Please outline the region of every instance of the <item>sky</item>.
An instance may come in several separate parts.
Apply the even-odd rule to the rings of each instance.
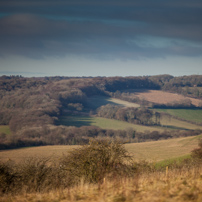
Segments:
[[[198,74],[202,74],[202,0],[196,0],[103,0],[0,0],[0,75],[21,75],[26,77],[61,76],[142,76],[164,74],[170,74],[174,76],[178,76]]]

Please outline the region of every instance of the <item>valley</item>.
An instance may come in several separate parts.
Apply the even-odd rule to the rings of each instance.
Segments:
[[[202,76],[196,75],[185,77],[175,77],[168,75],[159,75],[155,76],[131,77],[58,77],[27,78],[11,76],[0,76],[0,192],[2,196],[0,201],[4,202],[25,201],[53,202],[58,201],[111,201],[117,202],[136,201],[201,201],[201,183],[202,125],[201,84]]]

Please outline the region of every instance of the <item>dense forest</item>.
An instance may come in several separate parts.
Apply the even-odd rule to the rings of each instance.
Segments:
[[[140,104],[141,108],[137,109],[129,108],[122,108],[117,106],[109,105],[103,106],[96,110],[89,108],[88,97],[99,95],[112,97],[116,97],[127,100],[127,95],[122,91],[132,89],[137,89],[160,90],[178,93],[193,98],[202,98],[202,75],[197,75],[178,77],[174,77],[170,75],[160,75],[156,76],[130,77],[55,77],[25,78],[21,76],[0,76],[0,125],[9,125],[11,132],[10,136],[0,132],[0,149],[28,146],[52,144],[82,144],[88,142],[89,137],[119,137],[124,139],[124,141],[133,142],[143,141],[152,139],[157,140],[163,138],[168,138],[183,135],[174,133],[166,132],[166,135],[158,132],[148,132],[141,135],[134,131],[121,131],[105,130],[91,126],[77,128],[72,126],[70,127],[60,126],[56,124],[60,115],[64,113],[64,110],[70,114],[74,112],[82,113],[92,113],[98,116],[120,120],[143,125],[160,125],[160,118],[158,113],[154,113],[146,107],[148,103],[137,98],[129,101],[135,102]],[[177,107],[186,107],[194,108],[188,101],[187,103],[177,103]],[[199,133],[191,131],[194,134]],[[185,133],[191,133],[190,131]]]

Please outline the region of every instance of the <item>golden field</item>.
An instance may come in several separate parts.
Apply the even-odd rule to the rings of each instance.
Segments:
[[[128,152],[133,155],[135,160],[143,160],[152,161],[156,162],[172,158],[176,158],[190,154],[193,149],[198,147],[198,140],[202,135],[198,135],[200,136],[195,136],[179,138],[175,139],[164,140],[148,142],[136,143],[124,144]],[[56,160],[61,157],[65,154],[70,150],[79,146],[67,145],[55,145],[53,146],[46,146],[34,147],[24,148],[9,150],[4,150],[0,151],[0,160],[3,161],[12,160],[17,162],[22,161],[31,157],[45,157],[45,158],[49,157]]]

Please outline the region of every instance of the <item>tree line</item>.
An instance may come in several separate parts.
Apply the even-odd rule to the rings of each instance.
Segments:
[[[110,119],[114,119],[122,121],[124,121],[135,124],[148,125],[160,125],[160,113],[156,112],[155,114],[154,112],[146,108],[135,108],[131,107],[125,108],[122,107],[117,105],[108,104],[100,107],[97,111],[97,115],[100,117],[108,118]]]
[[[172,131],[166,130],[162,132],[156,131],[150,131],[138,132],[134,129],[130,128],[124,130],[120,130],[102,129],[98,127],[92,126],[84,126],[80,127],[68,126],[70,127],[64,126],[43,126],[41,127],[28,127],[23,129],[14,134],[9,135],[3,134],[5,133],[0,133],[0,149],[11,149],[21,147],[37,146],[48,145],[80,145],[87,144],[91,138],[96,138],[102,140],[106,139],[111,140],[117,139],[122,142],[128,143],[132,143],[152,141],[174,138],[191,136],[195,136],[201,134],[202,130],[177,131]]]

